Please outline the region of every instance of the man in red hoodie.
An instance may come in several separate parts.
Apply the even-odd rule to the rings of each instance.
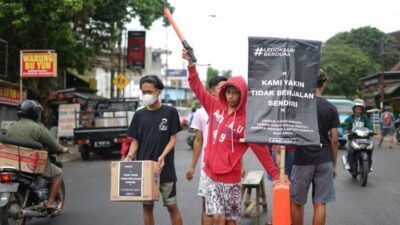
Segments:
[[[209,116],[209,124],[208,141],[204,158],[205,163],[204,168],[208,182],[206,196],[206,213],[213,216],[214,224],[220,225],[225,224],[234,225],[241,215],[241,190],[240,186],[242,166],[241,162],[242,156],[250,146],[264,167],[274,180],[278,180],[278,170],[275,165],[270,154],[269,150],[265,144],[246,143],[239,140],[244,139],[247,93],[247,86],[243,77],[232,77],[223,85],[217,99],[206,91],[199,78],[195,65],[188,56],[186,50],[183,50],[182,57],[188,61],[189,80],[189,84]]]

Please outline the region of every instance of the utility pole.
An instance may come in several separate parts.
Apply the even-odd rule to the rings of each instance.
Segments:
[[[381,110],[383,109],[384,101],[384,53],[385,55],[384,49],[386,41],[385,42],[382,38],[379,43],[379,47],[380,63],[381,70],[380,81],[380,106]]]
[[[166,55],[165,64],[165,93],[166,91],[165,96],[169,95],[168,94],[168,66],[169,68],[168,61],[168,28],[169,27],[165,26],[166,30],[165,37],[166,37],[165,48]],[[167,97],[167,104],[169,100]]]
[[[7,78],[8,72],[8,42],[0,38],[0,42],[4,44],[4,52],[1,50],[0,49],[0,53],[4,53],[4,73],[3,75],[3,71],[0,71],[0,77],[4,77]],[[0,66],[1,69],[3,67],[1,66]]]
[[[123,26],[119,25],[118,28],[119,32],[118,47],[118,75],[122,72],[121,68],[122,52],[122,38]],[[117,88],[117,98],[120,98],[120,92],[121,92],[119,88]]]
[[[127,47],[128,39],[127,41],[128,36],[127,31],[124,27],[123,31],[125,31],[125,33],[123,33],[122,38],[124,42],[124,47],[125,47],[123,55],[124,56],[123,59],[122,73],[126,76],[127,76],[126,70],[127,54]],[[127,89],[124,89],[122,93],[122,97],[125,97],[126,95],[125,90]]]

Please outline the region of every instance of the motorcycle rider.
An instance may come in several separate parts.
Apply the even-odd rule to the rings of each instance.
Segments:
[[[47,128],[40,123],[42,110],[44,110],[39,102],[32,100],[25,100],[19,104],[17,109],[18,119],[7,131],[7,137],[16,140],[41,143],[49,153],[49,155],[54,154],[58,154],[69,151],[68,149],[59,144],[55,138],[51,134]],[[53,164],[48,160],[45,170],[42,176],[51,182],[50,193],[47,202],[47,208],[56,210],[58,205],[54,202],[62,183],[62,178],[63,174],[61,168],[60,168]]]
[[[353,159],[354,151],[351,145],[351,141],[353,138],[352,132],[355,128],[360,127],[365,127],[373,131],[373,126],[371,122],[367,116],[365,114],[365,105],[363,100],[361,99],[355,99],[352,104],[353,115],[350,116],[345,120],[344,125],[344,129],[348,131],[350,133],[348,136],[347,151],[347,158],[348,164],[352,165]],[[370,165],[373,164],[371,160]]]

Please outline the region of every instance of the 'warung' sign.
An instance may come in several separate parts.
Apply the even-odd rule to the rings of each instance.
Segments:
[[[20,71],[21,77],[25,78],[34,77],[57,77],[57,55],[54,51],[48,50],[50,51],[44,50],[45,51],[37,50],[25,50],[20,52]]]
[[[246,121],[246,132],[245,141],[250,142],[267,143],[287,145],[319,145],[319,136],[317,120],[316,97],[316,81],[319,65],[321,46],[321,42],[300,40],[273,38],[257,38],[249,37],[248,97]]]

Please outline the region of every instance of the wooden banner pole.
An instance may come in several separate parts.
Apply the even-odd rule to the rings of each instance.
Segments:
[[[23,99],[23,78],[24,77],[20,76],[20,100],[22,103]]]

